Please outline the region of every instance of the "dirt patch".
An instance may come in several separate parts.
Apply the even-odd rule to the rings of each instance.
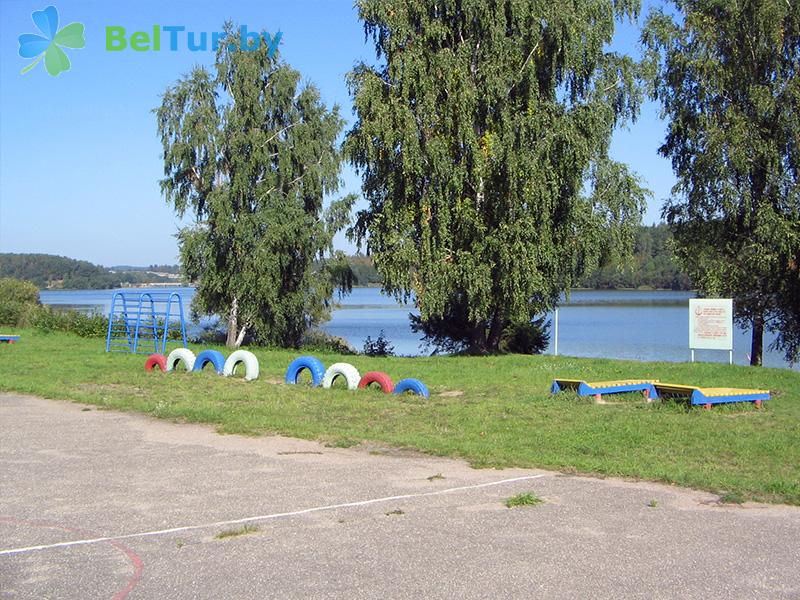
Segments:
[[[447,391],[439,393],[438,396],[443,397],[456,397],[461,396],[465,393],[464,392],[460,390],[450,390],[452,391]]]
[[[413,449],[392,447],[368,442],[363,442],[349,449],[367,453],[376,456],[383,456],[397,458],[430,458],[430,455],[421,452]]]

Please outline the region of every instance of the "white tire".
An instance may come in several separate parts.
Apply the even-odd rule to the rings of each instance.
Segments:
[[[360,375],[357,369],[351,364],[342,362],[331,365],[326,371],[323,378],[322,383],[322,388],[331,388],[335,378],[340,375],[346,379],[348,390],[357,390],[360,379]]]
[[[167,372],[175,370],[181,361],[182,363],[183,361],[186,371],[192,371],[196,358],[195,354],[187,348],[177,348],[170,352],[166,359],[167,367]]]
[[[253,353],[246,350],[236,350],[226,359],[223,369],[223,376],[229,376],[233,375],[238,365],[243,362],[245,369],[245,380],[250,381],[259,378],[259,365],[257,357]]]

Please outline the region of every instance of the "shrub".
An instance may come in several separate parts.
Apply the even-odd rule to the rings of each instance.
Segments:
[[[25,325],[31,313],[39,303],[39,292],[37,287],[30,282],[11,278],[0,278],[0,324],[18,326]]]
[[[107,333],[108,321],[106,317],[101,314],[94,313],[88,314],[72,310],[58,310],[48,306],[39,306],[35,311],[31,313],[30,324],[43,332],[57,331],[75,334],[82,337],[105,337]]]
[[[221,321],[215,321],[217,322],[201,324],[194,335],[189,336],[189,341],[196,344],[219,345],[225,345],[227,340],[227,333],[226,329]]]
[[[500,348],[501,352],[507,353],[528,354],[541,354],[549,346],[549,324],[545,323],[544,316],[529,323],[512,324],[505,329],[501,337]]]
[[[344,339],[340,337],[331,335],[323,331],[316,329],[311,329],[303,336],[302,347],[325,352],[332,352],[337,354],[352,355],[357,354],[356,350]]]
[[[386,339],[384,330],[381,330],[377,339],[373,340],[369,335],[364,342],[363,352],[365,355],[373,357],[381,357],[394,356],[394,346],[391,345],[388,339]]]

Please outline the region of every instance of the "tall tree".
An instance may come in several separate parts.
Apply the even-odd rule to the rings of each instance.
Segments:
[[[367,244],[387,290],[402,298],[415,297],[421,314],[418,325],[435,345],[475,352],[497,351],[505,329],[530,322],[535,315],[553,307],[582,271],[592,267],[603,253],[629,250],[646,193],[625,167],[608,159],[609,140],[617,124],[635,115],[640,99],[633,60],[607,51],[617,19],[636,15],[639,0],[600,0],[589,2],[490,0],[358,0],[358,11],[377,50],[378,65],[360,64],[348,75],[357,121],[346,139],[346,151],[362,177],[368,208],[360,212],[352,234]]]
[[[182,264],[188,276],[197,280],[196,308],[203,313],[224,315],[228,323],[227,346],[237,347],[248,334],[263,342],[298,346],[308,326],[326,317],[335,274],[348,274],[344,257],[336,253],[331,261],[333,235],[348,224],[353,197],[336,200],[323,211],[323,196],[338,191],[341,157],[336,141],[344,125],[336,106],[328,111],[313,85],[299,86],[300,75],[261,44],[257,50],[245,50],[225,42],[219,45],[215,75],[200,66],[166,90],[156,114],[163,150],[165,178],[161,182],[162,191],[181,217],[190,213],[197,222],[178,233]],[[235,28],[227,26],[229,40],[237,41]],[[339,283],[350,286],[347,276]]]
[[[800,299],[784,297],[797,277],[797,260],[800,255],[800,189],[797,182],[800,154],[800,4],[795,0],[676,0],[677,19],[658,10],[650,14],[642,38],[652,62],[653,97],[660,100],[669,123],[668,135],[659,152],[670,158],[678,180],[671,200],[664,205],[664,215],[674,229],[678,257],[703,294],[733,297],[737,321],[752,328],[751,365],[761,365],[764,329],[778,332],[778,345],[785,348],[789,359],[797,358],[797,344],[787,344],[791,322],[800,320]]]

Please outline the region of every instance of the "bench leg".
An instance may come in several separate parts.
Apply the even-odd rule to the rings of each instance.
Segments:
[[[602,401],[602,394],[598,394],[600,393],[594,395],[595,401],[597,403],[601,403]]]
[[[761,408],[762,406],[762,400],[755,400],[755,402],[754,403],[757,408]]]
[[[711,410],[712,404],[710,403],[706,403],[704,406],[705,410]]]

